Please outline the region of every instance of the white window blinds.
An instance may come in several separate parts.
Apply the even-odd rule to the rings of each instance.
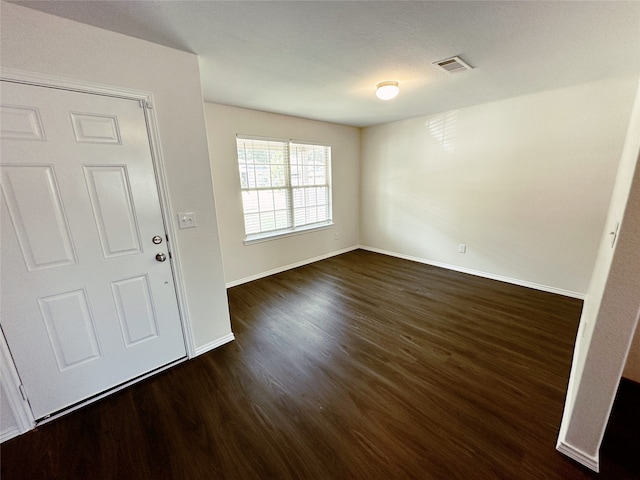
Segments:
[[[247,239],[266,236],[270,233],[277,235],[330,223],[332,219],[330,173],[331,150],[329,146],[237,136],[237,153],[243,204],[245,231]]]

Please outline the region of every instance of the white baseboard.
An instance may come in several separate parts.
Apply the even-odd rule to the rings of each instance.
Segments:
[[[284,266],[237,280],[226,283],[226,288],[229,288],[272,275],[322,260],[361,248],[359,245],[354,246],[343,249],[319,256]]]
[[[308,259],[254,275],[226,283],[226,288],[229,288],[305,265],[355,250],[360,249],[404,259],[451,270],[525,287],[578,299],[585,300],[585,294],[550,286],[504,276],[435,261],[368,246],[362,245],[357,245],[316,257]]]
[[[203,354],[221,346],[225,344],[235,340],[235,335],[232,333],[226,335],[204,345],[196,348],[194,357]]]
[[[562,441],[558,441],[556,449],[560,452],[579,463],[598,473],[599,471],[599,453],[594,457],[585,453],[578,449]]]
[[[16,426],[12,426],[14,427],[9,427],[0,431],[0,444],[6,441],[16,437],[29,430],[24,430]]]
[[[490,279],[547,292],[583,300],[585,299],[585,294],[571,291],[549,286],[527,281],[485,272],[480,271],[458,266],[407,255],[372,247],[362,245],[358,248],[369,251],[383,254],[434,266]]]

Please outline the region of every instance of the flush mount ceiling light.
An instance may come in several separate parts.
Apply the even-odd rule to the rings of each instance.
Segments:
[[[398,95],[399,91],[399,83],[395,81],[385,81],[380,83],[376,87],[376,95],[379,99],[384,100],[390,100],[394,98]]]

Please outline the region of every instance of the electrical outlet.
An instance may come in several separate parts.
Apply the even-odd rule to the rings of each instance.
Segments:
[[[460,244],[458,248],[458,252],[461,253],[466,253],[466,244]]]
[[[192,228],[196,227],[196,217],[194,212],[187,212],[183,213],[178,213],[179,228],[181,229]]]
[[[339,233],[337,232],[335,233],[334,234],[334,240],[339,240]]]

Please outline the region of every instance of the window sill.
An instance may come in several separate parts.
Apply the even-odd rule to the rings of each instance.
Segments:
[[[328,229],[333,227],[334,223],[330,221],[312,225],[301,227],[297,229],[282,230],[275,232],[271,232],[258,234],[254,234],[246,236],[244,241],[244,245],[249,245],[257,243],[265,242],[291,236],[299,235],[318,231]]]

